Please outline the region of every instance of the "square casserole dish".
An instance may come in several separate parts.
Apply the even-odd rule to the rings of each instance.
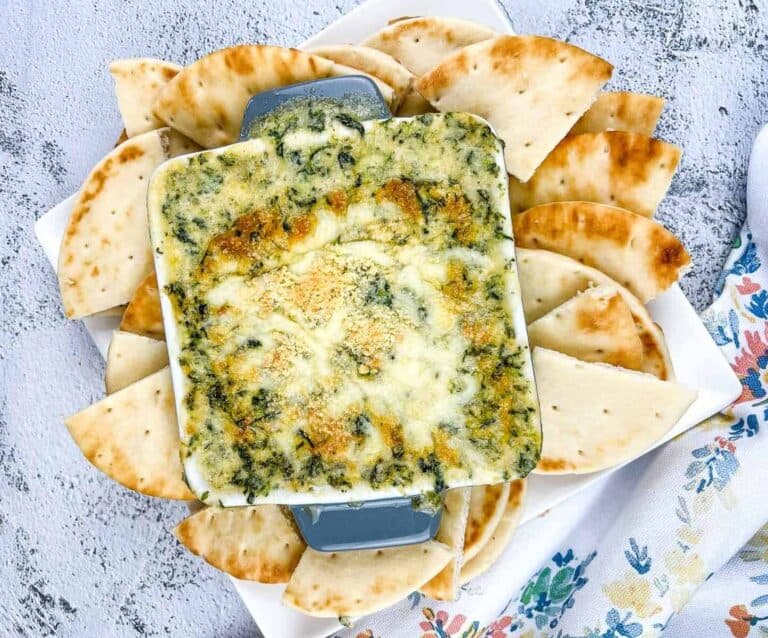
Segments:
[[[151,178],[148,200],[149,221],[171,363],[186,479],[194,493],[204,502],[232,506],[266,502],[290,504],[352,502],[421,494],[446,488],[500,482],[526,475],[537,463],[541,442],[538,408],[517,276],[501,143],[484,120],[469,114],[439,114],[361,122],[347,116],[319,111],[297,126],[280,121],[253,140],[169,160]]]

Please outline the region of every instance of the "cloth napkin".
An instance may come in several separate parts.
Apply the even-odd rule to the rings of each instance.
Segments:
[[[701,318],[742,382],[742,395],[724,414],[715,416],[519,529],[501,559],[486,574],[464,586],[456,603],[441,603],[415,592],[395,607],[360,620],[353,628],[336,634],[337,638],[506,638],[560,638],[673,637],[768,637],[768,373],[768,126],[757,138],[750,163],[748,186],[748,218],[726,262],[715,301]]]

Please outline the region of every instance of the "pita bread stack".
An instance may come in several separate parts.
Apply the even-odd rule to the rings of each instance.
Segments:
[[[526,480],[520,479],[511,483],[504,509],[496,525],[491,532],[485,544],[477,549],[473,557],[462,564],[459,580],[463,584],[477,577],[493,565],[508,545],[521,520],[524,509],[523,505],[526,491]]]
[[[651,136],[661,115],[665,102],[663,98],[650,95],[628,92],[604,92],[599,94],[597,98],[590,108],[578,121],[568,134],[594,133],[615,130]]]
[[[532,178],[525,183],[514,178],[510,178],[510,199],[512,214],[539,205],[553,202],[582,200],[620,207],[651,218],[659,203],[667,192],[681,156],[680,148],[641,134],[621,131],[604,131],[597,133],[586,133],[568,136],[555,148],[538,168]]]
[[[460,488],[447,491],[443,504],[443,509],[439,528],[435,540],[444,544],[452,550],[454,556],[440,572],[419,588],[423,593],[435,600],[455,600],[459,584],[459,574],[463,558],[463,554],[470,504],[470,488]]]
[[[598,92],[611,76],[612,66],[604,60],[572,45],[556,40],[539,36],[501,36],[462,48],[418,79],[416,89],[439,111],[469,111],[487,119],[505,143],[504,153],[508,172],[523,182],[529,180],[536,169],[590,106]]]
[[[604,286],[617,290],[632,314],[637,332],[643,348],[642,365],[640,369],[664,380],[673,378],[672,364],[660,328],[656,325],[645,307],[631,292],[603,273],[566,256],[543,250],[517,249],[517,260],[526,319],[530,325],[538,319],[592,286]],[[549,341],[551,349],[556,349]]]
[[[237,141],[244,111],[250,97],[260,92],[277,87],[332,76],[334,72],[334,62],[293,49],[266,45],[240,45],[211,53],[185,68],[163,87],[154,104],[154,113],[169,126],[179,131],[205,148],[213,148]]]
[[[650,219],[619,208],[587,202],[560,202],[536,207],[513,217],[513,228],[516,244],[524,248],[541,248],[569,256],[585,264],[593,266],[610,276],[626,287],[644,303],[656,297],[676,282],[683,272],[690,264],[690,257],[680,241],[660,224]]]

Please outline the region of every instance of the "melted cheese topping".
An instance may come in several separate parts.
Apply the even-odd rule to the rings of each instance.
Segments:
[[[228,504],[358,500],[464,485],[505,481],[527,474],[536,464],[540,446],[538,415],[517,282],[500,143],[483,121],[463,113],[364,123],[332,120],[321,130],[288,130],[229,147],[169,161],[155,175],[150,186],[150,223],[167,323],[169,346],[178,364],[174,371],[187,480],[198,496]]]

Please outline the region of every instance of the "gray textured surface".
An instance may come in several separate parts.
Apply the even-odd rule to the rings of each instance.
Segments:
[[[265,2],[257,0],[156,0],[152,2],[109,0],[0,0],[0,273],[0,636],[251,636],[256,628],[224,577],[179,549],[167,530],[184,515],[184,507],[132,495],[89,467],[67,435],[61,419],[102,395],[102,361],[81,325],[64,319],[58,300],[55,278],[32,234],[33,221],[72,191],[113,142],[120,128],[106,64],[112,58],[147,54],[184,63],[221,45],[250,40],[294,45],[352,7],[356,2]],[[696,264],[682,286],[698,308],[706,306],[729,241],[744,217],[744,184],[749,144],[763,118],[768,119],[768,6],[748,0],[669,1],[517,0],[508,4],[516,30],[565,37],[610,59],[617,67],[612,86],[663,94],[669,101],[659,133],[685,148],[685,157],[660,215],[692,251]]]

